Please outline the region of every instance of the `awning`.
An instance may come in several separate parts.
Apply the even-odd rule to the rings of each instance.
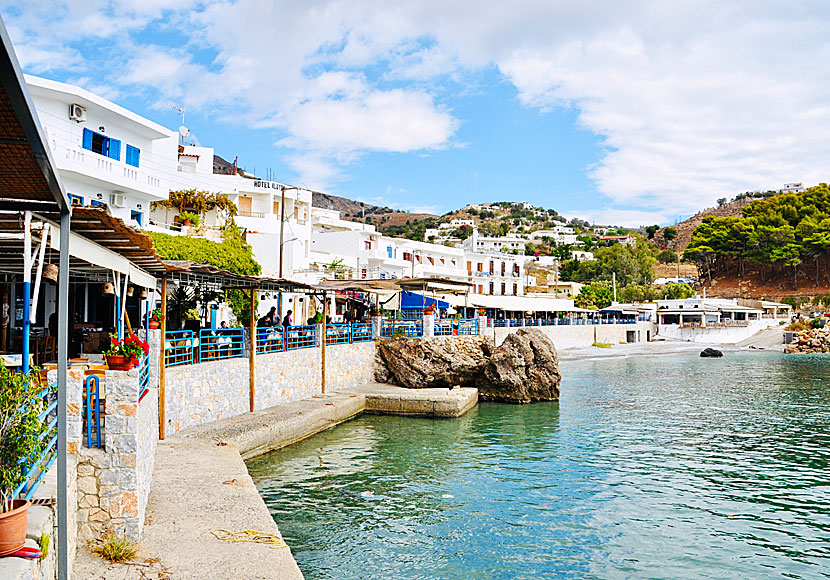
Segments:
[[[435,299],[411,292],[403,291],[401,294],[401,301],[400,310],[423,310],[429,307],[434,307],[440,309],[446,309],[450,306],[447,302]]]

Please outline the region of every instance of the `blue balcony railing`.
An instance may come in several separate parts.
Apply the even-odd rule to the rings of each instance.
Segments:
[[[86,377],[84,384],[84,423],[86,428],[87,442],[87,447],[91,448],[94,447],[100,448],[102,446],[101,417],[103,412],[100,395],[100,380],[98,375],[91,375]]]
[[[474,336],[478,334],[477,319],[458,319],[458,336]]]
[[[203,329],[199,331],[199,341],[198,345],[199,357],[199,362],[209,362],[207,361],[244,357],[245,355],[245,332],[243,328],[218,329]]]
[[[394,319],[386,319],[381,321],[381,337],[392,337],[398,334],[409,337],[419,337],[423,336],[423,325],[422,320]]]
[[[326,340],[326,345],[345,344],[351,343],[351,328],[349,324],[327,324],[325,328]]]
[[[372,333],[372,327],[371,323],[352,323],[352,342],[368,342],[373,340]]]
[[[34,493],[39,486],[57,456],[57,383],[43,387],[40,396],[41,411],[38,416],[40,421],[45,424],[46,428],[39,436],[39,441],[46,441],[44,450],[35,456],[20,458],[26,469],[25,479],[13,492],[13,497],[21,497],[25,499],[31,499]]]
[[[169,367],[187,364],[191,364],[194,362],[193,349],[193,331],[178,330],[180,331],[166,331],[164,351],[165,353],[165,366]]]
[[[434,324],[434,336],[452,336],[453,332],[453,324],[452,320],[436,320]]]
[[[275,326],[271,327],[260,327],[256,328],[257,352],[259,354],[265,353],[282,352],[286,350],[286,344],[284,339],[285,331],[283,326]]]
[[[139,379],[139,396],[138,401],[140,402],[149,391],[149,378],[150,372],[149,355],[144,355],[139,361],[138,369]]]
[[[312,348],[317,346],[317,329],[316,325],[299,325],[293,326],[285,327],[286,350],[293,350],[305,348]]]

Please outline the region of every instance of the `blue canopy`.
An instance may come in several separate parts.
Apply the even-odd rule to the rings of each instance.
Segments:
[[[450,306],[447,302],[423,296],[423,295],[411,292],[403,291],[401,294],[401,310],[422,310],[428,307],[433,306],[438,309],[446,309]]]

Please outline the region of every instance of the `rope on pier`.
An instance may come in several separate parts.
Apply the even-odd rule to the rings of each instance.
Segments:
[[[229,543],[242,542],[248,542],[268,545],[271,549],[288,548],[288,545],[277,535],[249,529],[235,532],[223,529],[214,529],[209,532],[218,539]]]

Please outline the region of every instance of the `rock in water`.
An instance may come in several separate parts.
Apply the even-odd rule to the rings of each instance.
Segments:
[[[721,351],[711,348],[706,348],[700,353],[700,357],[709,358],[716,358],[724,356]]]
[[[387,380],[406,388],[423,388],[465,386],[474,386],[486,362],[486,353],[484,341],[477,337],[459,337],[440,340],[425,340],[417,338],[401,338],[383,339],[377,342],[377,348],[381,360],[376,363],[376,377],[384,375],[380,363],[384,363],[388,373]]]
[[[558,368],[558,356],[553,343],[539,328],[519,329],[516,333],[508,334],[502,345],[494,349],[477,384],[480,398],[487,401],[496,401],[516,403],[527,403],[537,401],[550,401],[559,399],[561,375]]]

